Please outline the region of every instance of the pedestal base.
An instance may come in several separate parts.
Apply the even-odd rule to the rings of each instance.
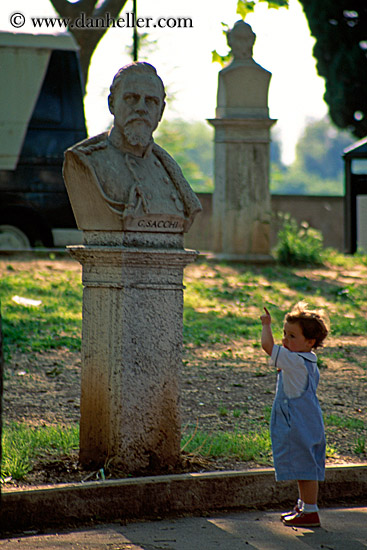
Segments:
[[[80,460],[82,464],[100,467],[110,460],[114,466],[127,473],[162,471],[177,464],[180,456],[180,372],[182,360],[183,290],[183,268],[197,258],[197,252],[185,250],[149,249],[137,249],[103,246],[69,246],[70,254],[83,265],[83,298],[82,372],[80,438]]]

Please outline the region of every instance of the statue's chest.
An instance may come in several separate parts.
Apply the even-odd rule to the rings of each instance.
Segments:
[[[138,158],[128,154],[112,150],[103,164],[98,163],[98,178],[105,194],[111,199],[122,203],[130,210],[137,214],[148,213],[157,213],[178,214],[183,211],[183,204],[174,184],[162,163],[152,154],[147,158]]]

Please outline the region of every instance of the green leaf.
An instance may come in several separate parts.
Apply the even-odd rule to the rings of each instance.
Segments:
[[[241,17],[244,20],[249,13],[254,12],[256,5],[260,2],[264,2],[268,4],[268,8],[278,9],[283,7],[288,8],[289,6],[289,0],[238,0],[237,5],[237,12]]]
[[[284,7],[288,9],[289,7],[289,0],[259,0],[259,2],[264,2],[268,3],[268,9],[274,8],[272,9],[278,9]]]
[[[231,54],[229,53],[226,55],[222,56],[215,50],[214,50],[210,53],[212,53],[212,61],[213,63],[218,62],[223,68],[225,64],[230,61],[231,57]]]
[[[268,4],[268,9],[273,8],[276,10],[279,8],[289,8],[289,0],[258,0],[261,2],[267,2]]]
[[[236,13],[238,13],[241,17],[243,20],[249,13],[253,12],[256,4],[257,3],[253,0],[238,0]]]

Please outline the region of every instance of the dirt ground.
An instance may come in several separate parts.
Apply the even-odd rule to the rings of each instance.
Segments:
[[[267,365],[267,361],[261,349],[241,340],[227,345],[217,344],[195,348],[185,347],[181,384],[183,432],[197,426],[200,431],[215,432],[222,430],[247,430],[252,421],[264,419],[264,410],[271,407],[275,392],[276,375]],[[4,381],[3,421],[23,421],[34,426],[77,423],[79,419],[79,405],[81,360],[80,353],[60,349],[42,353],[27,354],[15,353],[6,367]],[[328,356],[322,369],[318,395],[324,414],[363,421],[367,426],[367,337],[330,338],[323,354]],[[34,485],[75,481],[79,481],[91,474],[79,468],[76,451],[73,456],[56,460],[46,456],[39,461],[34,470],[21,485]],[[329,427],[327,431],[327,446],[337,449],[337,453],[327,459],[328,463],[356,463],[367,462],[367,453],[355,454],[356,437],[367,439],[367,431],[363,430],[359,433],[354,430],[338,427]],[[204,461],[188,456],[185,468],[190,471],[259,468],[259,464],[226,459]],[[81,268],[73,261],[66,259],[57,261],[53,268],[64,269],[66,261],[68,270]],[[38,260],[40,268],[45,260]],[[241,350],[241,359],[235,354]],[[21,263],[17,263],[17,268],[22,268]],[[240,411],[236,416],[232,411]]]

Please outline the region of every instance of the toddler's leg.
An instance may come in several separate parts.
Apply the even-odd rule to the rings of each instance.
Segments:
[[[317,505],[318,491],[318,480],[298,480],[299,496],[302,501],[306,504],[313,505]]]

